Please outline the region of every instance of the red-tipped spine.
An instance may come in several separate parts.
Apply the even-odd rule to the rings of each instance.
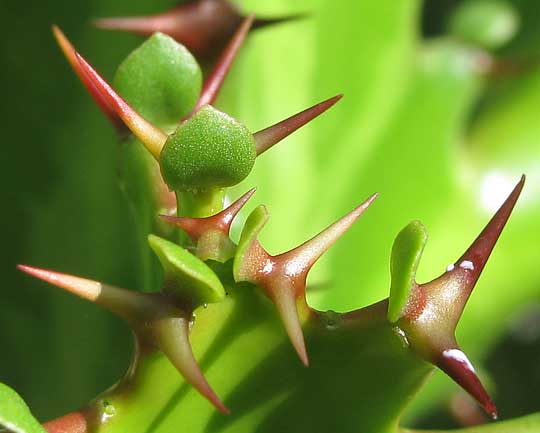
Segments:
[[[302,362],[308,367],[309,362],[304,340],[298,308],[298,300],[305,302],[306,282],[307,274],[313,265],[358,218],[371,204],[378,195],[374,194],[359,206],[310,240],[290,251],[273,257],[265,251],[255,236],[250,242],[248,247],[240,258],[235,258],[235,278],[239,281],[249,281],[262,288],[270,299],[274,302],[291,342]]]
[[[101,96],[106,100],[109,105],[113,107],[118,115],[135,136],[140,140],[151,154],[158,160],[162,149],[168,137],[160,129],[153,125],[145,119],[138,113],[122,98],[115,92],[112,88],[94,69],[79,53],[75,52],[75,56],[80,66],[82,73],[88,81],[90,81]]]
[[[280,255],[274,258],[288,264],[287,268],[306,274],[309,270],[322,255],[342,236],[373,202],[379,196],[376,192],[360,205],[317,235],[289,252]]]
[[[205,105],[214,103],[219,93],[227,75],[254,21],[254,15],[249,15],[242,23],[236,32],[219,59],[217,63],[208,77],[205,82],[199,99],[193,111],[196,112]]]
[[[480,234],[459,259],[454,263],[454,269],[462,269],[467,275],[467,288],[471,293],[499,237],[509,218],[522,191],[526,179],[525,175],[523,175],[510,194]]]
[[[454,264],[449,266],[445,273],[433,281],[419,285],[415,284],[411,290],[402,316],[398,323],[408,336],[411,347],[427,360],[435,364],[444,371],[476,400],[492,418],[497,418],[497,410],[482,384],[466,355],[459,349],[455,339],[454,333],[467,301],[504,227],[508,220],[524,186],[525,176],[522,177],[514,189],[480,234],[467,250]]]
[[[184,378],[189,383],[219,410],[226,415],[230,414],[230,410],[224,405],[208,383],[206,379],[201,371],[193,354],[189,338],[189,324],[187,319],[181,318],[169,318],[157,321],[152,326],[158,347],[167,357]]]
[[[478,377],[474,368],[464,352],[456,348],[444,350],[436,360],[436,365],[457,383],[475,399],[492,419],[497,419],[498,416],[497,409]]]
[[[254,134],[257,154],[260,155],[279,142],[326,111],[339,101],[344,96],[340,94],[317,104],[276,124],[269,127]]]
[[[234,219],[252,196],[255,192],[257,188],[253,188],[246,193],[224,210],[210,217],[204,218],[174,217],[175,216],[161,215],[160,217],[169,223],[175,225],[185,231],[195,243],[202,235],[211,231],[218,231],[228,236],[230,231],[231,226]]]
[[[114,108],[100,93],[95,86],[86,76],[82,71],[79,63],[76,58],[76,51],[59,27],[55,25],[51,27],[55,38],[66,58],[77,75],[92,97],[105,115],[110,121],[118,132],[118,133],[122,134],[126,132],[126,127],[116,112]]]

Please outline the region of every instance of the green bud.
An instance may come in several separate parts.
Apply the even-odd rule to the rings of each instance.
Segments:
[[[495,49],[507,43],[515,34],[519,25],[519,17],[513,6],[508,2],[504,0],[470,0],[462,3],[457,9],[451,19],[449,28],[451,33],[455,36],[467,42],[484,48]]]
[[[196,60],[186,48],[169,37],[161,33],[156,33],[130,54],[118,68],[114,82],[115,89],[125,98],[127,102],[147,120],[164,129],[172,129],[180,119],[190,113],[198,100],[202,84],[202,73]]]
[[[227,187],[237,184],[247,177],[253,167],[256,156],[254,137],[246,127],[234,119],[211,106],[205,106],[192,117],[180,125],[176,131],[169,137],[161,153],[160,164],[163,177],[170,189],[176,191],[196,191]]]

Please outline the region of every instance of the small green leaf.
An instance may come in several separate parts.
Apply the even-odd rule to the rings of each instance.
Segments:
[[[225,291],[219,279],[211,269],[205,263],[183,248],[169,241],[154,235],[149,235],[148,239],[151,247],[158,257],[164,269],[165,276],[164,287],[164,291],[177,297],[192,307],[196,307],[208,303],[213,303],[222,300],[225,296]]]
[[[453,35],[466,42],[474,44],[481,47],[494,49],[503,45],[513,38],[517,31],[519,26],[519,17],[512,4],[504,0],[471,0],[473,1],[463,2],[457,9],[450,21],[450,31]]]
[[[46,433],[45,429],[42,426],[34,417],[31,413],[28,407],[21,397],[13,390],[4,384],[0,383],[0,425],[15,433]]]
[[[387,316],[390,322],[394,322],[399,319],[401,312],[407,301],[411,287],[415,282],[415,276],[421,256],[428,238],[427,232],[421,221],[411,221],[397,236],[392,247],[391,260],[391,285],[388,312]]]
[[[260,205],[252,211],[247,219],[243,228],[236,252],[233,269],[234,278],[238,281],[243,279],[241,275],[245,256],[247,251],[257,237],[259,233],[268,220],[269,216],[267,209],[264,205]]]
[[[192,118],[180,125],[176,131],[170,136],[161,153],[160,163],[163,176],[169,188],[175,191],[195,191],[232,186],[237,184],[249,174],[255,162],[256,154],[254,138],[247,128],[236,120],[214,108],[207,105],[195,114]]]
[[[178,122],[181,118],[190,113],[197,101],[201,90],[202,82],[202,73],[196,60],[185,47],[164,34],[156,33],[130,54],[118,68],[114,81],[114,87],[127,101],[130,105],[149,121],[161,127],[170,127]]]

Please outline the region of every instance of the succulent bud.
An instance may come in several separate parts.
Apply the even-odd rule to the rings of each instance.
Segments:
[[[237,184],[249,174],[255,162],[256,154],[254,137],[246,127],[226,114],[211,106],[207,105],[179,126],[177,130],[169,137],[164,146],[160,158],[160,165],[164,179],[171,190],[180,191],[195,191],[227,187]]]
[[[198,100],[202,84],[202,72],[197,62],[193,56],[185,47],[163,33],[155,33],[131,53],[119,66],[114,79],[114,88],[130,105],[146,119],[158,126],[173,129],[180,118],[190,113]]]

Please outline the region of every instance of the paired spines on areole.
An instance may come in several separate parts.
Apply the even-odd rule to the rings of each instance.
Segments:
[[[306,279],[309,271],[315,263],[350,227],[371,204],[378,195],[374,194],[359,206],[314,237],[298,247],[280,255],[272,256],[261,245],[258,240],[258,236],[268,219],[268,214],[264,206],[260,206],[253,211],[246,222],[239,243],[233,267],[234,277],[237,282],[247,281],[261,287],[275,305],[291,342],[301,361],[307,366],[309,362],[301,325],[301,321],[298,309],[298,303],[305,304]]]
[[[105,18],[95,19],[93,22],[96,27],[107,30],[125,31],[145,36],[149,36],[156,32],[165,33],[184,45],[199,58],[211,60],[217,55],[245,18],[235,5],[228,0],[193,0],[158,14],[148,16]],[[281,17],[254,18],[253,28],[260,28],[279,23],[303,18],[303,14],[298,14]]]
[[[145,146],[158,161],[162,150],[169,137],[159,128],[147,120],[126,102],[107,82],[74,48],[58,27],[54,26],[53,30],[58,42],[71,65],[101,109],[117,129],[122,129],[121,124],[125,125]],[[286,137],[326,111],[341,99],[342,95],[337,95],[254,134],[255,145],[257,154],[261,154]],[[253,17],[249,16],[241,25],[205,83],[196,108],[200,109],[207,104],[215,101],[228,72],[253,21]]]
[[[184,378],[190,384],[203,396],[219,410],[225,414],[230,413],[229,409],[223,404],[206,380],[193,354],[189,338],[189,322],[191,318],[191,311],[185,311],[172,305],[169,299],[160,293],[143,293],[119,288],[88,279],[25,265],[18,265],[20,270],[30,275],[66,290],[80,297],[102,306],[125,320],[133,330],[146,344],[150,344],[158,348],[169,360]]]
[[[410,344],[420,355],[440,368],[473,397],[493,419],[497,417],[497,410],[495,405],[479,379],[471,363],[456,341],[454,332],[471,293],[504,227],[508,220],[524,186],[525,176],[522,177],[508,197],[475,240],[456,262],[448,266],[447,271],[430,283],[416,284],[415,274],[427,237],[425,230],[418,221],[413,222],[398,235],[392,251],[392,288],[389,302],[388,317],[389,321],[396,324],[407,336]]]
[[[212,216],[204,218],[178,217],[165,215],[161,215],[162,219],[180,228],[187,233],[193,242],[197,242],[201,237],[210,232],[219,232],[228,237],[233,221],[238,214],[255,192],[254,187],[238,199],[222,211]]]

